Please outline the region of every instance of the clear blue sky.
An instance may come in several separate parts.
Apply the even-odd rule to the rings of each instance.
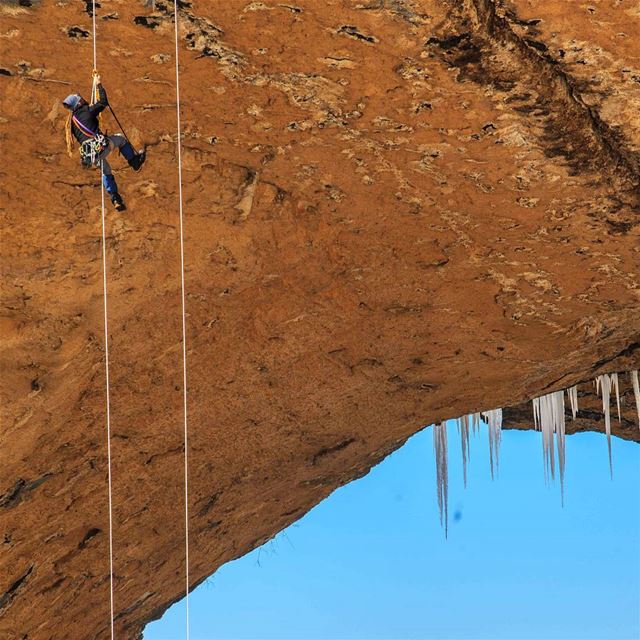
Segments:
[[[468,488],[463,489],[459,437],[453,424],[449,424],[450,537],[446,541],[438,519],[431,429],[421,432],[364,478],[339,490],[270,543],[221,569],[190,596],[192,640],[498,640],[611,640],[640,639],[640,445],[613,439],[614,478],[609,477],[606,441],[600,434],[581,434],[568,437],[565,506],[561,506],[558,486],[544,486],[540,433],[503,431],[499,478],[490,481],[486,427],[472,440]],[[178,640],[184,637],[184,603],[178,603],[145,631],[144,640]]]

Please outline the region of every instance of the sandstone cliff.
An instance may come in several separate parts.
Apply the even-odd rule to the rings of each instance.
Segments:
[[[424,425],[477,410],[519,405],[532,397],[640,364],[639,264],[640,54],[637,2],[606,0],[568,5],[558,0],[263,0],[180,0],[191,482],[191,573],[193,585],[290,524],[337,487],[362,474]],[[89,92],[92,61],[91,2],[83,0],[0,1],[0,213],[2,217],[2,419],[0,431],[0,639],[107,638],[109,623],[104,364],[99,179],[64,153],[62,97],[74,90]],[[129,208],[122,216],[109,211],[107,241],[112,399],[116,629],[118,638],[136,638],[145,624],[183,594],[183,482],[180,292],[172,3],[99,0],[98,66],[114,106],[136,142],[148,146],[150,160],[140,175],[113,161]],[[625,415],[634,415],[629,393],[625,395]],[[532,426],[514,412],[513,426]],[[596,414],[587,427],[602,428]],[[630,426],[622,435],[639,439]]]

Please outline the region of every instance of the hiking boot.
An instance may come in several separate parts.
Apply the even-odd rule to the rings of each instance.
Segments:
[[[146,159],[146,151],[142,150],[134,155],[128,162],[131,168],[135,171],[139,171],[142,167]]]
[[[122,197],[119,193],[111,194],[111,201],[117,211],[122,211],[126,210],[126,207]]]

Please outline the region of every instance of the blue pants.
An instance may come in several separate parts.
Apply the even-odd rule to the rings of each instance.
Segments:
[[[129,162],[135,155],[135,151],[122,134],[115,134],[107,137],[108,142],[108,146],[98,159],[102,169],[102,179],[104,187],[108,194],[112,196],[118,193],[118,187],[110,165],[106,158],[113,150],[117,148],[125,159]]]

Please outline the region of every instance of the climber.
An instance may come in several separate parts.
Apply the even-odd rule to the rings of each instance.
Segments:
[[[102,167],[102,179],[104,187],[117,211],[122,211],[126,209],[122,196],[119,194],[117,184],[109,163],[106,158],[116,147],[134,170],[139,171],[147,158],[144,150],[137,152],[125,136],[120,134],[104,135],[100,130],[98,115],[109,105],[105,89],[101,85],[99,76],[95,75],[94,82],[98,98],[95,103],[90,105],[78,94],[71,94],[64,99],[63,105],[71,112],[67,124],[66,138],[68,151],[71,156],[73,145],[72,135],[80,145],[81,162],[84,167]]]

